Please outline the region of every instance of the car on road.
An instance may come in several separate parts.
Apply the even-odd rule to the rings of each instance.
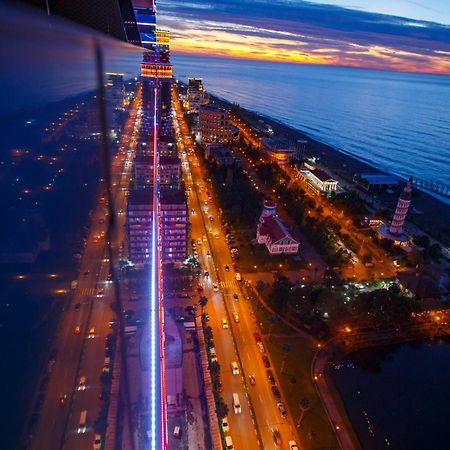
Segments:
[[[207,239],[206,235],[203,235],[203,242],[206,242],[207,240]]]
[[[233,295],[233,299],[234,301],[238,301],[239,299],[238,295],[235,293]]]
[[[267,356],[266,355],[262,355],[262,359],[263,363],[266,368],[270,368],[270,362]]]
[[[74,305],[74,309],[77,311],[80,310],[81,307],[81,303],[77,303]]]
[[[278,429],[275,428],[271,430],[272,432],[272,434],[273,440],[276,446],[279,447],[281,446],[282,440],[281,435]]]
[[[280,413],[281,417],[285,418],[287,415],[287,413],[284,405],[283,402],[278,402],[277,405],[278,408]]]
[[[261,340],[261,336],[258,332],[254,332],[253,334],[256,341],[256,342],[260,342]]]
[[[275,385],[275,379],[272,371],[271,370],[267,370],[266,373],[268,379],[270,384],[273,385]]]
[[[59,406],[65,406],[67,402],[67,398],[68,398],[67,394],[64,394],[60,396],[59,401]]]
[[[95,336],[95,328],[93,327],[92,326],[89,330],[88,338],[91,339],[93,339]]]
[[[74,334],[79,335],[81,332],[81,327],[82,326],[79,325],[75,326],[74,330]]]
[[[79,380],[79,382],[77,388],[78,391],[81,391],[86,389],[87,377],[83,376],[81,376]]]
[[[249,381],[251,385],[255,385],[256,384],[256,380],[254,375],[252,374],[251,374],[247,377],[249,377]]]
[[[299,449],[297,445],[296,441],[292,440],[291,439],[288,443],[289,447],[289,450],[299,450]]]
[[[84,275],[85,277],[89,275],[90,271],[88,270],[87,269],[84,273]]]
[[[214,347],[211,347],[210,350],[210,358],[211,362],[217,362],[217,355]]]
[[[235,322],[238,323],[240,322],[240,319],[238,313],[234,312],[233,313],[233,317]]]
[[[104,373],[109,373],[110,371],[110,366],[111,360],[108,356],[104,358],[104,363],[102,371]]]
[[[213,286],[213,290],[214,292],[218,292],[219,290],[218,286],[215,284]]]
[[[223,417],[222,420],[222,428],[224,432],[229,432],[229,426],[228,419],[227,417]]]
[[[263,343],[260,341],[258,341],[257,344],[258,347],[260,352],[263,353],[265,352],[265,349]]]
[[[210,275],[208,271],[205,271],[204,273],[204,277],[208,278]]]
[[[238,362],[233,361],[232,363],[231,361],[231,366],[233,376],[234,375],[239,375],[240,372],[239,367],[237,363]]]
[[[226,318],[223,318],[222,321],[222,328],[224,329],[228,329],[229,327],[228,322]]]
[[[233,442],[231,436],[225,436],[225,446],[226,450],[234,450],[234,447]]]
[[[196,310],[195,306],[187,306],[185,309],[186,312],[190,315],[195,315]]]
[[[272,386],[271,389],[273,394],[275,398],[279,400],[280,398],[281,400],[281,394],[278,388],[276,387],[278,386]]]
[[[195,258],[199,258],[197,257],[199,256],[197,251],[193,251],[195,252],[193,254]]]
[[[94,438],[93,449],[94,450],[101,450],[102,446],[102,436],[99,434],[95,434]]]
[[[226,271],[228,272],[230,269],[229,265],[225,264],[225,266],[224,266]]]
[[[98,290],[97,293],[97,297],[102,297],[104,293],[104,291],[102,290]]]
[[[206,252],[206,257],[209,258],[211,258],[211,254],[209,250]]]
[[[200,238],[198,238],[197,243],[198,245],[202,245],[202,239]]]

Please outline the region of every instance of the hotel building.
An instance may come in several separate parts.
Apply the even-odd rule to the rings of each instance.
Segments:
[[[213,143],[232,143],[236,138],[238,133],[238,129],[229,124],[228,112],[222,109],[212,106],[206,105],[199,108],[199,124],[198,128],[200,135],[200,140],[202,144]]]
[[[187,257],[187,232],[188,218],[186,200],[184,191],[175,189],[176,190],[162,190],[160,199],[161,205],[161,259],[163,264],[174,262],[183,262]],[[150,262],[151,248],[151,229],[153,208],[151,190],[131,190],[128,198],[127,219],[127,227],[129,254],[129,258],[132,263],[141,267]]]

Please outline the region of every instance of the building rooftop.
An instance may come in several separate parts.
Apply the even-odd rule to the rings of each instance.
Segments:
[[[329,174],[322,170],[317,168],[316,168],[310,172],[315,176],[321,181],[323,182],[328,181],[330,180],[335,181]]]
[[[260,233],[262,235],[268,235],[272,243],[276,242],[282,239],[287,237],[293,239],[289,232],[279,218],[274,216],[266,216],[261,226]]]
[[[269,147],[271,151],[277,152],[286,151],[295,152],[296,150],[295,148],[286,141],[281,139],[273,138],[262,138],[261,143]]]
[[[185,195],[183,190],[179,189],[161,189],[160,196],[162,206],[163,205],[186,205],[186,200]],[[152,205],[152,189],[134,189],[136,190],[131,190],[128,199],[128,205]]]
[[[166,205],[185,205],[186,203],[186,199],[184,191],[180,189],[162,189],[161,192],[160,196],[161,200],[161,204]]]
[[[133,190],[129,191],[128,201],[128,205],[151,205],[153,204],[152,199],[152,190],[150,189],[137,189]]]
[[[160,158],[160,164],[161,166],[168,165],[179,165],[180,163],[178,156],[171,156],[161,155]],[[135,157],[135,164],[146,164],[150,166],[154,165],[153,164],[153,156],[149,155],[139,155]]]
[[[381,173],[361,173],[360,176],[363,179],[369,184],[372,185],[394,185],[398,184],[398,179],[394,176],[389,175]]]

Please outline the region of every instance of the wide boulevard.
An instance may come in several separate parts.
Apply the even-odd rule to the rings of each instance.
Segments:
[[[188,201],[191,226],[191,238],[195,241],[202,272],[200,281],[204,288],[202,295],[207,296],[209,300],[205,310],[210,315],[208,325],[212,327],[218,361],[221,367],[222,395],[229,408],[228,419],[230,427],[228,434],[232,437],[235,448],[256,449],[256,448],[275,449],[281,448],[274,443],[272,430],[276,429],[280,432],[282,439],[281,447],[285,449],[289,440],[294,439],[299,443],[295,427],[292,423],[289,412],[286,418],[282,418],[277,405],[278,401],[273,395],[262,359],[262,354],[255,340],[254,333],[259,331],[251,306],[244,296],[237,281],[233,263],[220,222],[220,217],[214,200],[207,192],[212,195],[212,187],[208,181],[208,176],[194,152],[192,139],[184,119],[180,103],[175,99],[176,120],[175,127],[182,160],[182,166],[185,184],[189,194]],[[243,411],[240,415],[234,413],[232,402],[232,393],[238,393]],[[231,364],[234,360],[239,364],[240,375],[232,375]],[[222,328],[222,318],[227,320],[229,328]],[[256,382],[253,386],[249,381],[249,375],[253,375]],[[238,297],[237,302],[233,297],[235,293]],[[213,289],[214,285],[218,287],[218,292]],[[204,276],[205,271],[209,273],[209,277]],[[235,313],[239,319],[235,321]]]

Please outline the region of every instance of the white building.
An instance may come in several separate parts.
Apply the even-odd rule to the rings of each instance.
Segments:
[[[270,254],[294,254],[298,253],[299,243],[294,239],[281,221],[276,215],[276,205],[270,202],[265,202],[258,224],[256,239],[259,244],[265,244]]]
[[[320,169],[309,170],[309,169],[304,168],[300,170],[300,176],[317,192],[328,194],[329,193],[337,191],[338,181],[332,178],[324,171]]]

